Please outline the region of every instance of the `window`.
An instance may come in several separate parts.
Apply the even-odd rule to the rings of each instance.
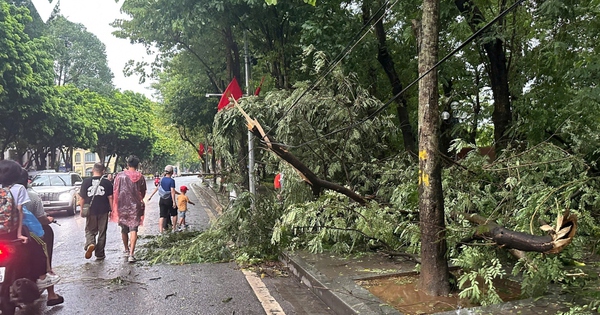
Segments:
[[[80,153],[76,153],[75,158],[75,163],[81,163],[81,155]]]
[[[91,168],[87,168],[85,172],[85,176],[87,177],[91,177],[92,175],[92,168],[90,167]]]
[[[94,153],[89,152],[85,154],[85,162],[94,162],[96,161],[96,157],[95,153]]]

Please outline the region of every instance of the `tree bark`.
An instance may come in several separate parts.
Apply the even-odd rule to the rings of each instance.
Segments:
[[[390,54],[387,46],[385,28],[384,29],[383,19],[380,19],[374,26],[378,44],[378,52],[377,59],[385,72],[392,87],[393,96],[399,94],[403,89],[403,87],[396,70],[394,60]],[[416,152],[416,148],[415,137],[410,123],[407,105],[407,101],[405,95],[401,95],[395,99],[397,116],[400,124],[400,128],[403,136],[404,147],[406,151],[415,154]],[[363,1],[363,22],[366,23],[370,18],[370,1]]]
[[[437,70],[433,70],[419,82],[419,186],[419,208],[421,239],[421,269],[419,279],[419,288],[428,295],[439,296],[447,295],[450,291],[449,276],[449,270],[446,258],[447,245],[446,243],[443,194],[441,180],[441,159],[438,153],[440,132],[440,122],[438,80]],[[423,74],[434,66],[438,57],[439,24],[439,0],[423,0],[423,7],[421,45],[419,56],[419,75]]]
[[[491,31],[487,31],[481,36],[484,38],[492,38],[486,40],[482,44],[489,61],[488,73],[494,98],[494,110],[492,116],[492,120],[494,124],[494,135],[496,151],[498,152],[507,146],[508,140],[506,136],[506,132],[512,120],[512,115],[508,77],[507,59],[504,52],[503,41],[495,34]],[[455,4],[461,13],[466,19],[473,32],[479,30],[485,21],[483,14],[472,0],[455,0]]]

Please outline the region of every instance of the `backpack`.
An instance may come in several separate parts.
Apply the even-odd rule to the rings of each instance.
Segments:
[[[0,235],[10,233],[13,229],[17,223],[18,216],[16,213],[17,206],[15,204],[13,196],[10,190],[12,186],[4,187],[0,188]]]

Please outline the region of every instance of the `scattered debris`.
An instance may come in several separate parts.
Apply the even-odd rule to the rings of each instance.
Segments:
[[[177,295],[177,293],[170,293],[172,294],[167,294],[165,297],[165,299],[168,299],[169,297],[173,297]]]

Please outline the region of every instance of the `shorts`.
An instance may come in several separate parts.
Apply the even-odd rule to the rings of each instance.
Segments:
[[[179,211],[178,214],[179,218],[184,219],[186,218],[186,212],[188,211]]]
[[[173,202],[171,198],[167,199],[163,199],[161,198],[159,202],[160,216],[162,218],[166,218],[174,216],[177,216],[178,214],[177,208],[173,208]]]
[[[127,234],[131,231],[135,231],[136,233],[138,230],[138,226],[131,228],[126,225],[120,224],[119,225],[121,228],[121,233],[123,234]]]

